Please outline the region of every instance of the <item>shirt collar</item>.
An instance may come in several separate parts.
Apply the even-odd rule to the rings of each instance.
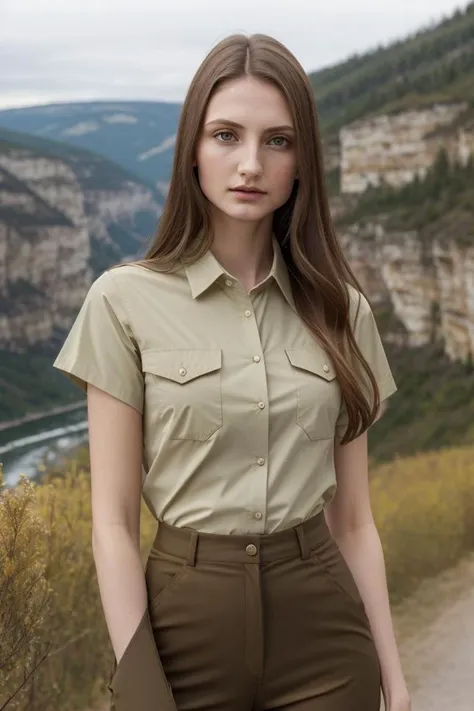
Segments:
[[[282,254],[280,244],[273,234],[272,240],[274,255],[272,267],[269,276],[274,278],[290,306],[296,311],[295,301],[294,301],[288,269],[286,263]]]
[[[197,298],[209,288],[220,278],[226,278],[235,279],[234,275],[229,274],[219,262],[209,248],[200,259],[191,264],[183,264],[190,286],[193,299]],[[268,281],[273,278],[278,285],[285,298],[291,307],[296,310],[291,288],[288,270],[277,239],[273,234],[272,238],[273,252],[273,261],[271,269],[266,279],[262,283],[262,287]]]

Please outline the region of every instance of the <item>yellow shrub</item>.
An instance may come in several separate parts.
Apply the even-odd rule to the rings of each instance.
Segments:
[[[3,539],[15,542],[7,548],[0,546],[0,619],[12,618],[8,629],[2,626],[0,664],[0,707],[17,711],[70,711],[91,708],[104,694],[107,677],[112,667],[113,655],[102,609],[91,545],[92,530],[90,476],[87,470],[78,468],[74,460],[63,476],[57,476],[39,487],[25,479],[16,490],[6,490],[0,498],[0,532]],[[144,563],[156,529],[156,522],[142,503],[142,556]],[[21,650],[15,646],[24,632],[28,618],[32,618]],[[36,668],[31,682],[22,686],[25,673]],[[3,655],[9,660],[8,666],[2,667]],[[8,600],[1,592],[11,589]],[[45,601],[43,589],[49,593]]]
[[[0,708],[23,709],[33,692],[33,686],[26,683],[40,668],[43,661],[42,649],[47,649],[47,639],[44,635],[45,621],[49,616],[52,591],[48,583],[42,540],[45,530],[43,520],[35,513],[35,485],[23,477],[15,490],[3,490],[3,475],[0,464],[0,675]],[[44,639],[44,644],[38,644],[38,638]]]
[[[473,447],[457,447],[396,460],[375,469],[371,475],[371,492],[372,508],[384,549],[389,587],[393,601],[400,599],[412,590],[422,579],[435,574],[455,563],[463,553],[474,548],[474,453]]]

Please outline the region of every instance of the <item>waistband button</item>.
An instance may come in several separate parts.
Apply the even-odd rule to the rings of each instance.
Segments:
[[[253,544],[249,544],[246,548],[246,553],[250,556],[255,556],[257,552],[257,549],[255,545]]]

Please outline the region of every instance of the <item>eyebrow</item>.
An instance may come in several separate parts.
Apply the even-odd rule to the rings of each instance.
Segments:
[[[214,124],[223,124],[231,126],[240,129],[244,129],[245,127],[238,123],[228,119],[223,118],[219,118],[211,121],[205,125],[208,126]],[[281,125],[268,128],[263,132],[266,133],[281,131],[289,131],[294,132],[295,130],[293,126],[289,125]]]

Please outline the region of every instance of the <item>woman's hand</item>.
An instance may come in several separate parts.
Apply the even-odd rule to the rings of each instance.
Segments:
[[[395,689],[391,688],[390,692],[383,691],[386,711],[411,711],[411,701],[408,689],[405,684]]]

